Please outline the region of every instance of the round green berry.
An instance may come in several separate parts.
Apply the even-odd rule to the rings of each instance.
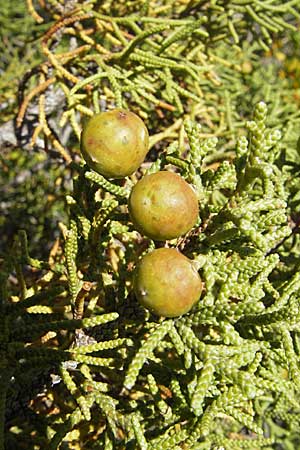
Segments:
[[[134,274],[134,291],[138,301],[155,315],[167,317],[176,317],[188,312],[199,299],[202,291],[202,284],[201,279],[192,261],[173,248],[160,248],[144,256],[139,263]]]
[[[199,212],[198,201],[196,194],[187,182],[182,177],[175,173],[166,171],[161,171],[153,174],[147,175],[136,183],[131,192],[128,205],[131,218],[138,231],[147,236],[155,240],[164,240],[176,238],[190,231],[197,221]]]

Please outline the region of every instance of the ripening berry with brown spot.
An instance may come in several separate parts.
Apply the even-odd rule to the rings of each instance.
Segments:
[[[130,175],[135,172],[144,160],[148,151],[149,139],[148,131],[143,121],[137,115],[130,111],[119,109],[99,113],[90,118],[83,128],[81,136],[81,151],[82,155],[89,167],[107,178],[122,178]]]

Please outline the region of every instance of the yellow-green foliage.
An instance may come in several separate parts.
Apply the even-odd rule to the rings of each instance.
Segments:
[[[43,60],[22,86],[23,96],[16,123],[20,133],[32,119],[31,143],[40,154],[40,139],[44,140],[48,158],[65,171],[54,170],[56,206],[67,180],[72,178],[73,186],[67,188],[65,216],[61,213],[57,227],[61,237],[52,243],[49,258],[39,251],[32,254],[33,228],[18,233],[11,248],[1,252],[0,301],[1,376],[0,395],[1,426],[0,449],[149,449],[182,450],[295,449],[299,447],[300,312],[299,293],[300,283],[298,229],[298,198],[299,148],[296,144],[300,120],[298,88],[285,78],[278,49],[299,24],[299,2],[259,1],[129,1],[113,2],[48,0],[38,3],[27,2],[29,13],[48,30],[40,37]],[[162,170],[175,170],[196,189],[200,207],[199,221],[189,234],[167,243],[195,261],[204,284],[200,300],[188,314],[175,319],[155,318],[135,300],[132,288],[132,271],[142,256],[159,245],[134,230],[127,211],[128,195],[139,177]],[[151,135],[151,153],[136,175],[113,182],[87,168],[78,154],[78,145],[83,117],[114,106],[132,109],[145,119]],[[64,133],[71,133],[65,145]],[[1,170],[7,173],[4,158]]]

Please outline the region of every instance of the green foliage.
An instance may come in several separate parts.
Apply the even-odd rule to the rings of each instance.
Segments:
[[[141,238],[133,229],[124,210],[123,196],[111,188],[112,183],[95,185],[93,179],[87,180],[84,168],[75,182],[73,200],[69,204],[71,217],[70,228],[66,230],[65,261],[67,271],[52,267],[61,280],[55,282],[63,291],[51,297],[47,292],[30,296],[24,288],[24,299],[15,304],[6,304],[7,327],[14,327],[11,317],[23,317],[13,342],[9,342],[9,330],[3,336],[7,354],[11,355],[11,348],[17,349],[18,364],[50,367],[53,375],[57,369],[60,390],[66,400],[60,403],[60,412],[50,420],[46,419],[49,439],[43,444],[53,449],[73,434],[88,448],[94,448],[92,434],[87,434],[86,423],[95,425],[101,420],[103,431],[97,438],[97,447],[128,448],[173,448],[182,445],[192,448],[212,448],[216,447],[235,448],[267,448],[285,441],[275,430],[268,439],[265,431],[278,419],[286,422],[287,414],[293,413],[294,420],[288,422],[291,432],[297,428],[299,368],[297,343],[299,330],[298,272],[288,281],[280,282],[273,275],[280,265],[280,256],[276,249],[293,231],[287,224],[287,194],[280,169],[275,164],[281,132],[268,129],[266,105],[261,102],[255,108],[253,120],[248,122],[249,138],[240,138],[235,157],[226,163],[228,176],[223,175],[224,162],[213,171],[206,168],[206,160],[215,147],[197,136],[197,126],[189,121],[186,127],[187,137],[194,151],[181,158],[186,164],[181,175],[194,181],[201,200],[201,226],[180,244],[182,251],[195,259],[205,286],[204,294],[191,312],[177,319],[157,320],[142,308],[132,296],[131,274],[126,268],[137,261],[140,247],[149,248],[151,241]],[[42,333],[53,332],[57,336],[64,330],[75,330],[75,334],[63,337],[59,348],[33,344]],[[43,319],[44,313],[53,314],[63,298],[71,308],[76,319]],[[244,441],[229,439],[229,430],[240,436],[244,428],[253,434]],[[114,207],[106,218],[99,222],[99,215],[109,198]],[[155,164],[156,169],[170,167],[163,154]],[[89,228],[85,230],[83,217],[90,222]],[[86,334],[89,327],[95,327],[96,333]],[[40,320],[31,324],[32,314]],[[28,348],[25,343],[29,338],[32,343]],[[6,358],[8,369],[13,364]],[[13,371],[18,375],[18,365]]]
[[[4,239],[0,260],[1,419],[0,449],[158,449],[174,450],[299,449],[299,356],[300,352],[299,265],[299,122],[299,85],[287,76],[298,69],[288,65],[299,45],[296,29],[300,18],[299,2],[259,1],[145,1],[112,2],[47,0],[38,4],[28,1],[29,12],[44,32],[41,39],[42,60],[21,86],[22,99],[16,122],[19,134],[32,124],[31,151],[23,148],[2,153],[0,169],[5,188],[1,200],[5,212],[0,224]],[[145,174],[161,170],[175,170],[195,188],[200,206],[199,221],[188,235],[166,243],[194,260],[204,284],[200,300],[188,314],[175,319],[155,318],[134,299],[131,273],[142,256],[160,245],[140,235],[130,221],[126,203],[133,185]],[[150,131],[150,154],[135,176],[111,182],[82,164],[77,152],[83,118],[115,106],[132,109],[144,118]],[[13,239],[9,229],[23,228]],[[14,35],[16,30],[13,23],[8,31]]]
[[[70,189],[70,175],[67,176],[62,166],[47,157],[45,153],[26,152],[17,148],[3,152],[0,156],[1,190],[1,205],[0,228],[1,238],[0,254],[4,255],[12,245],[13,236],[21,229],[25,230],[29,237],[31,253],[40,258],[46,258],[54,241],[58,237],[57,226],[59,221],[65,220],[66,216],[63,210],[64,201],[63,194]]]
[[[0,9],[0,50],[1,54],[0,63],[0,94],[1,116],[1,124],[7,120],[14,117],[17,111],[16,96],[18,85],[26,72],[40,62],[40,57],[37,42],[37,34],[39,29],[34,20],[28,13],[25,1],[13,1],[7,2],[1,2]]]

